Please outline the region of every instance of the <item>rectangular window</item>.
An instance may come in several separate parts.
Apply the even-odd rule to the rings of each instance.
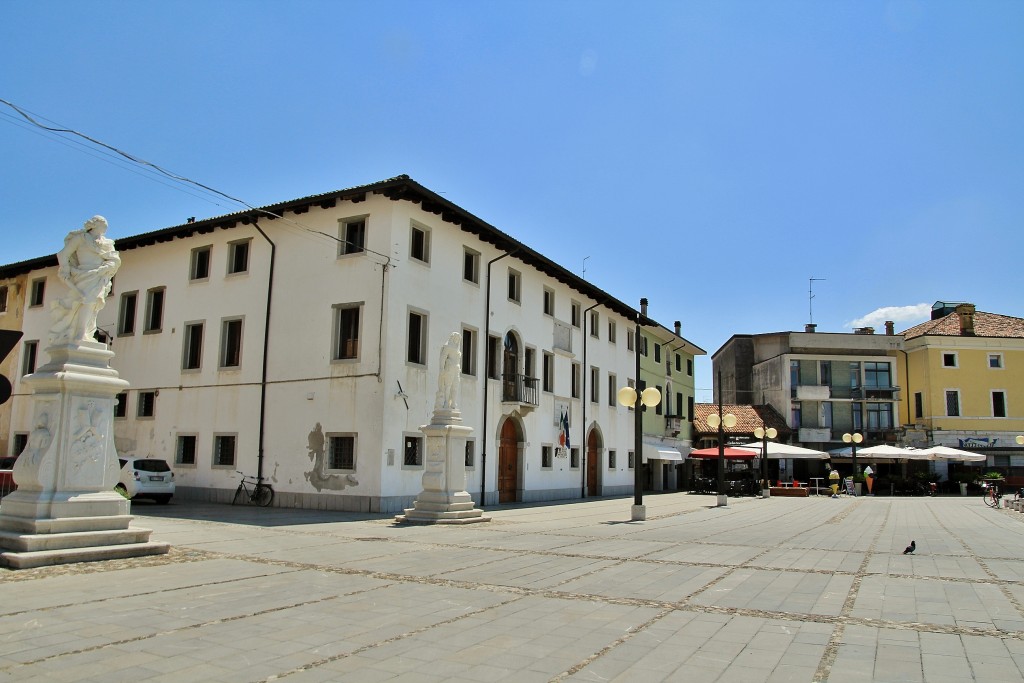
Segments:
[[[850,388],[856,388],[860,387],[861,376],[860,373],[860,362],[849,362],[848,366],[850,379]]]
[[[864,386],[868,388],[885,388],[892,387],[891,376],[891,367],[890,363],[884,362],[864,362]]]
[[[555,296],[554,291],[546,287],[543,289],[543,314],[549,316],[554,316]]]
[[[590,336],[594,338],[599,338],[599,313],[596,311],[591,311],[589,318]]]
[[[687,359],[686,364],[686,368],[687,368],[686,372],[687,376],[693,376],[693,359]]]
[[[113,412],[113,418],[125,418],[127,414],[127,398],[128,396],[127,392],[120,392],[115,397],[115,402]]]
[[[208,246],[199,247],[192,250],[191,255],[189,277],[191,281],[205,280],[209,278],[212,247]]]
[[[682,418],[684,413],[684,401],[682,392],[676,392],[675,401],[675,408],[673,416],[678,418]]]
[[[682,369],[682,358],[680,354],[676,353],[675,356],[675,370],[679,373]]]
[[[464,462],[467,469],[475,467],[475,439],[467,439],[465,443],[465,458]]]
[[[640,354],[646,357],[649,355],[649,339],[641,334],[640,345]]]
[[[616,450],[608,450],[608,469],[612,470],[616,469]]]
[[[517,271],[509,267],[508,272],[508,299],[513,302],[517,303],[521,303],[521,274]]]
[[[422,466],[423,462],[423,438],[415,436],[406,436],[404,439],[404,446],[403,465],[407,467],[417,467]]]
[[[137,307],[138,291],[123,293],[120,298],[119,324],[118,327],[120,336],[126,336],[134,334],[135,330],[136,312]]]
[[[462,328],[462,374],[473,376],[477,374],[476,335],[474,330]]]
[[[580,466],[580,449],[577,447],[571,447],[570,450],[570,469],[578,469]]]
[[[632,470],[635,469],[635,452],[631,450],[628,453],[628,469]]]
[[[411,310],[408,317],[407,344],[407,362],[420,365],[426,365],[426,360],[425,349],[426,345],[427,323],[425,315]]]
[[[628,330],[626,340],[627,342],[627,351],[634,351],[635,343],[635,327],[634,330]]]
[[[22,376],[34,373],[36,369],[38,349],[39,342],[35,340],[24,342],[23,347],[22,372]]]
[[[542,445],[541,450],[541,468],[550,469],[553,463],[553,447],[549,445]]]
[[[581,303],[572,300],[571,305],[571,324],[573,327],[580,328],[581,324]]]
[[[823,428],[831,429],[833,425],[833,406],[832,402],[821,402],[821,421],[820,423]]]
[[[573,362],[571,365],[571,394],[572,398],[580,398],[580,380],[581,371],[580,364]]]
[[[243,319],[229,319],[222,321],[220,360],[220,368],[235,368],[240,367],[240,358],[242,347]]]
[[[616,406],[616,400],[618,388],[617,385],[617,375],[609,373],[608,378],[608,405],[612,407]]]
[[[923,418],[923,394],[920,392],[915,392],[914,397],[915,414],[915,418]]]
[[[654,347],[654,359],[656,363],[661,363],[661,345],[655,342]]]
[[[695,415],[695,400],[693,396],[687,396],[687,420],[692,423],[694,419]]]
[[[852,403],[853,430],[859,431],[863,429],[863,404],[858,402]]]
[[[11,456],[19,456],[25,449],[27,447],[29,435],[28,433],[14,433],[12,439]]]
[[[359,254],[365,252],[366,244],[366,216],[354,218],[339,219],[340,231],[339,255]]]
[[[957,353],[942,353],[942,361],[943,367],[952,368],[958,367],[957,360]]]
[[[6,313],[8,306],[8,286],[3,284],[0,288],[0,313]]]
[[[948,390],[945,392],[946,406],[946,416],[960,416],[959,390]]]
[[[464,247],[464,264],[463,279],[474,284],[479,284],[480,257],[480,253]]]
[[[136,416],[139,418],[151,418],[155,416],[155,401],[156,395],[155,391],[140,391],[138,395]]]
[[[820,361],[819,365],[820,365],[819,381],[820,385],[827,386],[831,386],[831,361]]]
[[[227,271],[228,275],[243,273],[248,271],[249,263],[249,249],[251,240],[248,239],[229,243],[229,247],[228,254],[229,254]]]
[[[231,434],[219,434],[214,437],[213,467],[231,468],[235,467],[236,455],[237,435]]]
[[[355,471],[356,467],[355,453],[356,437],[352,434],[341,434],[339,435],[330,435],[328,445],[328,468],[332,470],[342,470]]]
[[[868,422],[867,427],[868,431],[879,431],[892,429],[893,425],[893,412],[891,403],[867,403],[867,414]]]
[[[524,375],[528,378],[535,378],[535,356],[536,350],[532,347],[527,347],[524,351]]]
[[[992,411],[993,417],[1002,418],[1007,417],[1006,402],[1006,394],[1002,391],[993,391],[991,395],[992,397]]]
[[[360,322],[361,304],[338,304],[334,307],[334,347],[333,360],[354,360],[359,358],[360,348]]]
[[[799,429],[802,425],[802,403],[796,402],[791,405],[791,427],[794,429]],[[854,404],[854,409],[859,408],[859,404]]]
[[[591,366],[590,371],[590,400],[595,403],[599,402],[599,368]]]
[[[196,465],[197,438],[196,435],[185,435],[179,434],[177,438],[177,443],[175,460],[175,464],[180,465]]]
[[[183,342],[183,352],[182,369],[187,370],[201,369],[203,341],[204,322],[197,322],[195,323],[186,323],[184,327]]]
[[[501,357],[500,348],[500,339],[495,336],[489,336],[488,340],[487,359],[487,376],[492,379],[496,379],[500,378]]]
[[[554,392],[554,355],[544,351],[542,363],[542,389],[546,392]]]
[[[430,247],[429,242],[429,231],[423,228],[412,224],[410,235],[410,257],[424,263],[429,263],[429,251]]]
[[[37,279],[32,281],[30,290],[29,305],[31,307],[38,307],[43,305],[45,296],[45,286],[46,282],[45,279]]]
[[[662,399],[655,407],[655,411],[657,415],[663,415],[663,406],[666,402],[666,398],[665,393],[661,385],[657,385],[657,389],[662,398]]]
[[[145,333],[160,332],[162,328],[165,288],[161,287],[148,290],[147,295],[147,304],[144,331]]]
[[[1003,354],[988,354],[988,367],[994,369],[999,369],[1003,368]]]
[[[608,341],[612,344],[616,344],[617,338],[617,328],[616,323],[612,320],[608,320]]]

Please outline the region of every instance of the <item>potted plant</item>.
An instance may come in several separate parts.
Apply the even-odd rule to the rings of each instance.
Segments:
[[[977,479],[976,475],[969,472],[962,471],[954,474],[951,477],[954,482],[959,485],[961,495],[966,497],[968,484],[969,484]]]
[[[852,478],[854,482],[855,495],[859,497],[862,495],[862,490],[864,486],[865,478],[863,473],[855,473]]]

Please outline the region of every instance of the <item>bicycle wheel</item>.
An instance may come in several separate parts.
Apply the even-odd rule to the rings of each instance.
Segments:
[[[987,490],[983,495],[983,499],[986,505],[993,508],[998,508],[998,498],[993,498],[991,491]]]
[[[256,485],[252,495],[251,501],[256,505],[263,507],[269,506],[272,502],[274,498],[274,491],[270,485],[260,483]]]
[[[243,490],[244,488],[241,482],[236,490],[233,498],[231,504],[234,505],[241,501],[245,502],[245,497],[243,494]]]

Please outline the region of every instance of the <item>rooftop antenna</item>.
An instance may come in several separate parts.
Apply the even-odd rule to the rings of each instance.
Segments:
[[[583,259],[582,279],[586,280],[586,261],[592,257],[588,256]]]
[[[809,279],[809,288],[808,292],[809,296],[809,323],[813,325],[813,299],[816,297],[813,293],[813,281],[825,281],[825,278],[816,278],[812,276]]]

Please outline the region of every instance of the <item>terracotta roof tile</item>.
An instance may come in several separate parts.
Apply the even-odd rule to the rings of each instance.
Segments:
[[[723,413],[730,413],[736,416],[738,422],[731,428],[725,428],[725,434],[753,434],[755,428],[763,426],[773,427],[782,435],[787,435],[792,432],[785,420],[771,405],[758,405],[722,404]],[[696,403],[694,407],[694,419],[693,424],[694,432],[700,434],[717,434],[717,428],[712,429],[707,423],[707,416],[718,413],[718,403]]]
[[[983,312],[974,313],[974,337],[1024,338],[1024,318],[1015,317]],[[960,327],[958,314],[954,312],[935,320],[930,320],[901,332],[907,340],[923,336],[962,336]]]

